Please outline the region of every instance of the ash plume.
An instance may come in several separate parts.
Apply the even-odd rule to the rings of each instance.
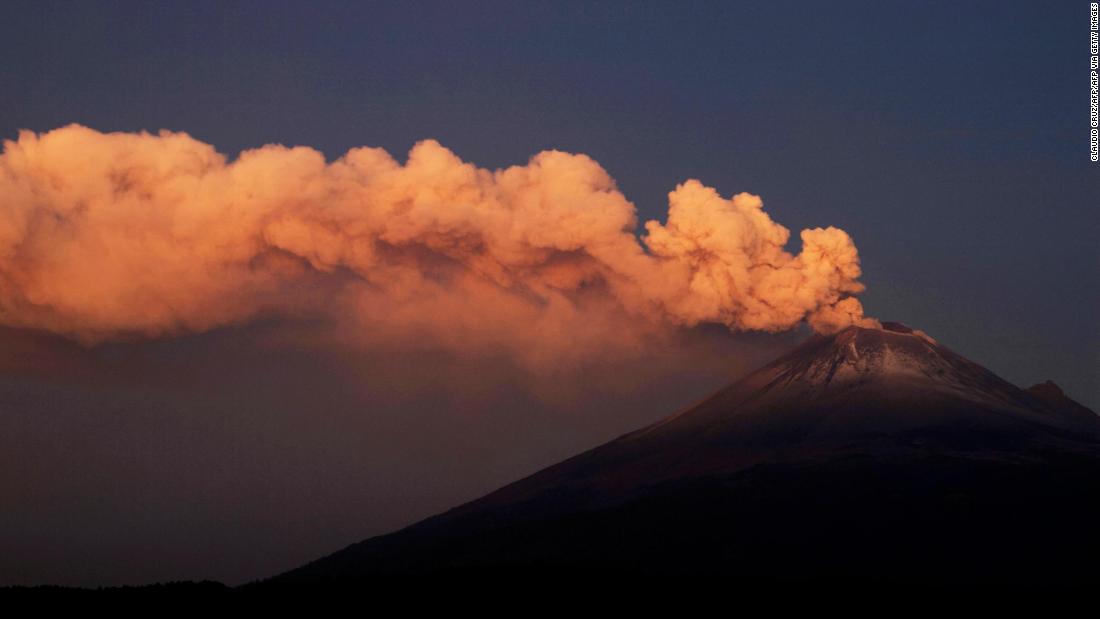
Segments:
[[[498,349],[535,362],[638,348],[655,335],[704,323],[720,323],[734,330],[783,331],[805,322],[825,333],[853,324],[871,324],[854,295],[862,291],[858,251],[847,233],[835,227],[802,230],[800,253],[788,252],[789,230],[771,220],[758,196],[742,193],[728,198],[692,179],[671,191],[666,222],[647,221],[639,238],[636,211],[598,162],[582,154],[545,150],[525,164],[495,171],[474,167],[432,139],[416,143],[403,164],[379,148],[354,148],[330,164],[317,149],[271,145],[243,152],[232,162],[209,145],[182,133],[103,133],[75,124],[44,133],[22,132],[0,154],[0,325],[51,331],[90,344],[113,339],[201,332],[266,316],[323,317],[338,325],[340,338],[362,341],[429,342],[458,350]]]

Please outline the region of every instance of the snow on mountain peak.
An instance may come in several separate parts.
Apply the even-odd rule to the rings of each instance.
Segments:
[[[849,327],[816,345],[811,342],[805,348],[804,355],[795,355],[790,360],[791,368],[800,379],[818,385],[826,385],[866,379],[871,377],[896,376],[931,377],[944,374],[951,366],[943,356],[937,341],[924,333],[901,324],[887,322],[881,328]]]

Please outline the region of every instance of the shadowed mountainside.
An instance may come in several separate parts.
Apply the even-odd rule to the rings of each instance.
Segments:
[[[505,487],[482,498],[389,535],[374,538],[247,588],[254,590],[320,586],[349,587],[428,576],[462,580],[505,575],[513,579],[574,579],[577,575],[736,578],[742,583],[873,582],[881,584],[1075,586],[1094,580],[1100,573],[1091,560],[1100,549],[1100,418],[1049,383],[1024,391],[951,351],[923,333],[893,322],[880,329],[852,327],[830,336],[819,336],[693,407]]]

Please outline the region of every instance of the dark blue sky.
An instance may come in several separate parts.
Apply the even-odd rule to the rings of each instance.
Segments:
[[[1088,2],[808,2],[611,4],[487,3],[250,2],[126,3],[5,2],[0,27],[0,132],[9,139],[21,128],[43,131],[75,121],[101,130],[182,129],[228,153],[270,142],[312,145],[334,158],[353,145],[376,145],[401,154],[417,139],[435,137],[464,158],[490,168],[521,162],[548,147],[587,153],[603,163],[645,217],[663,217],[667,192],[685,178],[696,177],[724,193],[758,192],[774,219],[793,229],[834,224],[852,234],[863,256],[868,292],[862,297],[871,315],[912,323],[1013,381],[1025,385],[1050,377],[1093,408],[1100,406],[1099,253],[1100,166],[1088,161]]]

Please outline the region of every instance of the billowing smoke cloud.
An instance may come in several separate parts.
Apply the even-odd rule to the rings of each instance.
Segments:
[[[111,338],[198,332],[268,316],[328,317],[339,323],[342,337],[506,350],[536,361],[638,345],[643,337],[674,327],[716,322],[735,330],[783,331],[805,321],[821,332],[867,321],[854,295],[862,290],[858,252],[847,233],[834,227],[802,230],[800,254],[786,252],[790,231],[770,220],[759,197],[744,193],[728,198],[692,179],[671,191],[667,222],[648,221],[639,241],[635,209],[600,165],[587,156],[547,150],[524,165],[492,172],[464,162],[434,140],[417,143],[404,166],[380,148],[356,148],[330,164],[316,149],[270,145],[243,153],[231,163],[211,146],[181,133],[102,133],[74,124],[41,135],[25,131],[0,154],[0,324],[53,331],[91,344]]]

